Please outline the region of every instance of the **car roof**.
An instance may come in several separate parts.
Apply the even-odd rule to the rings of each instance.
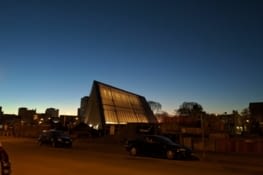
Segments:
[[[170,142],[172,143],[170,144],[173,144],[180,145],[169,138],[169,137],[161,135],[153,134],[151,135],[143,135],[142,138],[143,139],[147,137],[155,138],[159,140],[163,140],[167,142],[167,141]]]
[[[152,135],[144,135],[144,137],[151,137],[160,138],[164,138],[162,139],[168,138],[168,137],[161,135],[154,134]]]

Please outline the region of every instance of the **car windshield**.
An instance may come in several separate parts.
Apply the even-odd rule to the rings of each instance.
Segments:
[[[62,137],[67,137],[69,136],[65,133],[61,131],[57,131],[53,132],[54,135]]]
[[[169,138],[162,136],[154,136],[153,138],[157,140],[157,141],[161,143],[170,144],[171,145],[172,144],[173,145],[177,143],[174,142]]]

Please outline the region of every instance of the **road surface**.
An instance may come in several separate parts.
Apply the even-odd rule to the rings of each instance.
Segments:
[[[173,175],[222,175],[234,175],[238,174],[255,175],[263,174],[263,166],[232,165],[227,163],[221,163],[213,161],[188,161],[168,160],[155,158],[135,157],[130,157],[122,147],[116,147],[110,144],[103,144],[85,143],[77,142],[74,144],[72,149],[56,148],[45,146],[39,146],[34,139],[14,138],[0,138],[4,147],[8,151],[12,164],[12,174],[17,175],[85,175],[89,174],[96,175]]]

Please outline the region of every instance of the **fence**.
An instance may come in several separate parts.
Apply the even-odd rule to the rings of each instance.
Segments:
[[[252,139],[238,138],[239,139],[233,138],[215,139],[211,140],[205,139],[204,143],[201,139],[195,139],[188,137],[181,139],[183,140],[183,144],[192,148],[193,150],[198,151],[218,152],[226,153],[228,152],[247,153],[263,153],[263,138],[250,138]]]
[[[222,152],[223,153],[231,152],[244,153],[263,153],[263,138],[209,138],[211,139],[206,138],[204,141],[200,138],[190,137],[182,137],[184,138],[180,139],[182,144],[192,148],[195,151]],[[48,129],[44,127],[34,126],[24,126],[22,127],[13,128],[6,130],[0,130],[0,136],[4,136],[25,137],[29,137],[34,138],[38,137],[40,133],[43,129]],[[121,135],[115,135],[117,136],[112,136],[105,140],[103,138],[104,142],[112,142],[114,139],[114,143],[120,143],[124,137]],[[126,131],[125,134],[129,134]]]

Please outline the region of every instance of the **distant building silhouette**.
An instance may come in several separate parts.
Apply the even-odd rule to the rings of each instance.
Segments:
[[[0,106],[0,128],[3,126],[1,126],[3,123],[3,115],[2,106]]]
[[[22,107],[18,109],[18,115],[21,119],[21,122],[29,124],[33,123],[34,117],[36,114],[36,110],[28,110],[27,108],[23,107]]]
[[[0,106],[0,116],[2,116],[3,115],[2,106]]]
[[[254,103],[250,103],[249,106],[249,110],[252,118],[255,118],[253,119],[260,121],[258,122],[263,122],[263,102],[252,102]]]
[[[59,110],[54,108],[47,108],[45,112],[46,115],[52,118],[58,118],[59,116]]]
[[[3,115],[2,106],[0,106],[0,117],[4,116]]]
[[[251,129],[252,133],[263,134],[263,102],[253,102],[249,104],[249,109],[251,117]]]
[[[83,122],[84,120],[84,114],[88,104],[89,97],[87,96],[85,96],[81,98],[80,107],[78,111],[78,115],[80,119],[80,122]]]

